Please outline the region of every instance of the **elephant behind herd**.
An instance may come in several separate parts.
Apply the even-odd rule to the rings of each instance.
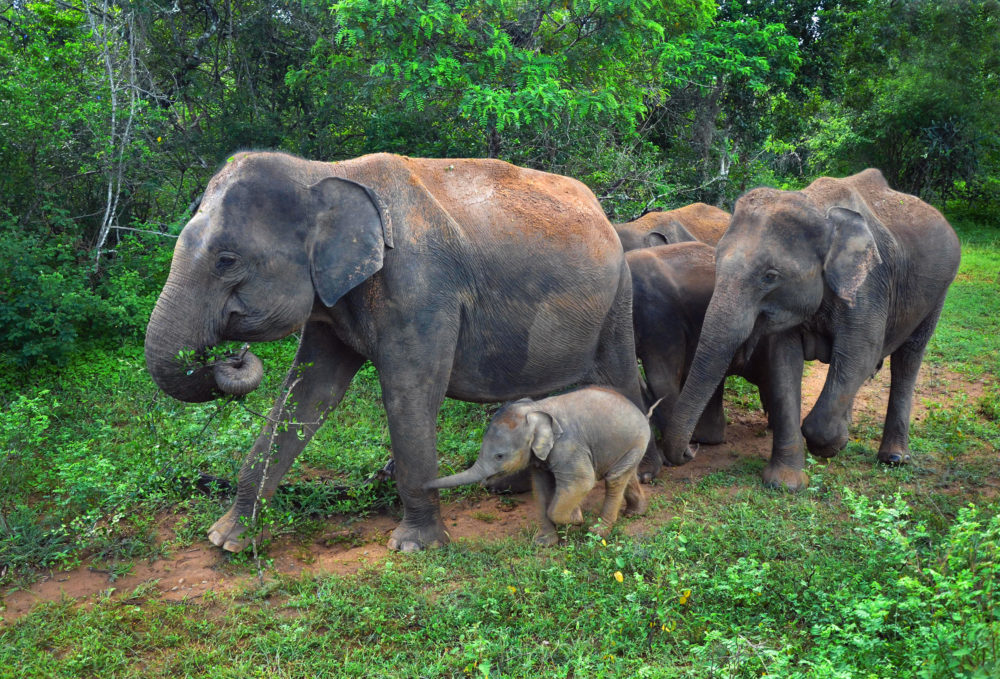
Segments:
[[[698,204],[612,228],[592,192],[574,180],[492,160],[429,160],[379,154],[337,163],[310,161],[279,153],[253,152],[234,155],[210,181],[197,212],[181,232],[166,283],[150,319],[146,341],[146,363],[156,383],[175,399],[192,402],[251,391],[260,383],[262,366],[251,353],[211,358],[212,348],[225,341],[267,342],[301,330],[300,346],[273,411],[241,468],[235,504],[209,530],[212,543],[234,552],[247,545],[247,526],[262,498],[267,498],[367,359],[378,369],[404,515],[388,546],[408,552],[447,542],[433,480],[437,472],[435,416],[445,396],[482,403],[539,396],[580,384],[607,385],[643,407],[637,352],[654,398],[665,397],[654,421],[663,434],[664,456],[674,465],[692,458],[689,440],[718,441],[723,436],[720,385],[726,373],[741,373],[759,386],[775,436],[765,483],[796,489],[805,486],[803,438],[813,454],[833,455],[845,445],[851,406],[860,384],[891,355],[891,393],[879,459],[894,464],[907,459],[909,414],[917,370],[960,258],[957,237],[938,211],[916,198],[892,191],[876,169],[843,179],[821,178],[799,193],[757,189],[740,198],[727,229],[725,212]],[[817,404],[800,427],[800,386],[803,361],[815,359],[830,363],[829,377]],[[650,442],[637,473],[647,481],[660,471],[662,456]],[[649,243],[697,240],[718,241],[716,249],[697,241],[648,248]],[[637,232],[639,249],[625,255],[622,245]]]

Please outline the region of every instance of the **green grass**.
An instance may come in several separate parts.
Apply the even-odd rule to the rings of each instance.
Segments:
[[[957,279],[951,287],[936,331],[929,345],[925,360],[946,365],[971,376],[1000,375],[1000,335],[997,331],[998,298],[1000,298],[1000,225],[955,224],[962,242],[962,261]]]
[[[1000,387],[996,382],[1000,329],[1000,246],[995,229],[960,224],[964,262],[927,355],[930,362],[984,383],[982,392],[931,404],[912,428],[913,463],[897,469],[874,464],[882,420],[863,414],[854,421],[849,448],[828,462],[809,461],[810,489],[798,494],[766,491],[758,482],[762,460],[743,456],[693,483],[675,483],[652,503],[662,518],[628,538],[620,530],[606,543],[572,530],[565,547],[538,550],[524,537],[459,541],[440,551],[398,556],[354,576],[270,577],[235,595],[216,594],[183,603],[161,601],[153,587],[107,597],[88,608],[66,601],[43,604],[13,624],[0,627],[0,677],[155,676],[699,677],[995,677],[1000,671],[1000,612],[995,594],[1000,567],[996,456],[1000,443]],[[232,480],[275,397],[295,346],[291,340],[259,348],[267,369],[264,385],[242,403],[180,404],[158,394],[144,370],[141,347],[93,353],[49,374],[4,378],[0,416],[0,563],[3,586],[28,584],[41,570],[85,563],[122,576],[138,562],[204,539],[205,531],[228,504],[225,496],[206,497],[193,487],[200,472]],[[290,532],[307,546],[331,511],[360,516],[396,502],[392,483],[360,485],[384,464],[390,453],[377,376],[369,366],[358,375],[341,405],[307,448],[267,512],[272,532]],[[448,400],[439,417],[441,468],[448,472],[466,467],[475,456],[491,408]],[[756,390],[738,382],[730,385],[729,398],[741,408],[757,408]],[[164,516],[176,521],[174,543],[158,544],[155,525]],[[249,555],[229,562],[237,572],[254,572]],[[481,492],[464,488],[450,497]],[[337,486],[356,488],[344,497]]]

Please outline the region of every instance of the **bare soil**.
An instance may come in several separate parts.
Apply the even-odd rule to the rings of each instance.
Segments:
[[[68,571],[47,573],[28,588],[4,592],[0,609],[0,625],[9,624],[41,602],[72,599],[85,606],[105,595],[120,596],[144,584],[165,601],[196,599],[211,591],[218,593],[242,589],[257,577],[230,565],[225,554],[204,539],[189,547],[176,549],[165,559],[137,562],[129,574],[112,581],[109,572],[85,566]],[[353,517],[332,517],[318,537],[308,542],[299,537],[279,537],[266,550],[272,566],[265,576],[323,574],[353,575],[365,566],[383,561],[389,553],[384,544],[398,520],[388,512],[359,520]],[[672,497],[703,477],[748,458],[768,459],[771,439],[766,433],[766,418],[762,412],[747,412],[729,408],[730,423],[726,442],[715,446],[702,446],[695,460],[682,467],[666,468],[655,485],[646,487],[651,496]],[[444,504],[441,512],[451,539],[520,536],[529,540],[536,527],[536,511],[529,493],[510,496],[493,496]],[[922,368],[914,401],[913,420],[924,418],[929,404],[951,405],[961,393],[973,402],[986,390],[986,384],[926,363]],[[865,415],[881,423],[888,399],[889,371],[887,366],[861,389],[855,403],[854,418]],[[803,383],[803,413],[807,413],[821,391],[826,374],[825,364],[809,364]],[[622,523],[623,530],[632,536],[649,532],[672,518],[669,510],[659,510]],[[600,486],[591,493],[583,509],[592,511],[598,508],[603,490]],[[174,539],[169,520],[164,519],[159,539],[166,543]],[[665,501],[653,506],[670,506]]]

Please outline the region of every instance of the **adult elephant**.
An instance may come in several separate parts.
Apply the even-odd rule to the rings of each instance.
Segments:
[[[625,251],[667,244],[692,241],[698,241],[715,246],[728,227],[730,214],[720,209],[700,202],[672,210],[650,212],[633,221],[614,225]]]
[[[378,370],[395,460],[395,477],[405,513],[388,547],[408,552],[447,542],[436,493],[422,487],[437,475],[435,417],[445,396],[488,403],[544,393],[581,382],[611,385],[641,403],[631,323],[631,283],[621,246],[592,192],[575,180],[489,160],[433,160],[378,154],[337,163],[308,161],[281,153],[255,152],[235,154],[210,181],[198,211],[181,232],[166,283],[150,319],[146,339],[146,365],[157,384],[169,395],[187,402],[205,401],[227,393],[246,394],[260,384],[261,364],[252,354],[192,363],[222,341],[273,341],[301,329],[299,349],[284,383],[284,391],[240,471],[236,502],[209,530],[212,543],[235,552],[247,545],[246,526],[260,497],[267,498],[328,413],[338,404],[355,373],[368,358]]]
[[[879,368],[885,356],[891,356],[891,389],[878,460],[896,464],[908,460],[910,407],[919,366],[960,260],[959,242],[952,228],[937,210],[917,198],[891,190],[878,170],[870,169],[845,179],[821,178],[799,192],[756,189],[738,199],[730,226],[716,248],[716,286],[706,313],[697,351],[665,438],[665,456],[676,465],[694,457],[688,445],[690,434],[737,351],[752,352],[762,338],[772,386],[769,402],[773,432],[772,458],[763,473],[766,485],[800,489],[807,485],[802,437],[813,454],[829,458],[846,446],[852,405],[859,387]],[[800,425],[802,368],[805,359],[829,363],[828,376],[816,405]]]
[[[652,413],[652,422],[661,433],[665,432],[696,353],[706,312],[715,289],[715,248],[700,242],[682,242],[628,251],[626,256],[633,282],[633,318],[636,352],[644,370],[649,402],[661,401]],[[718,444],[725,440],[726,419],[723,407],[723,386],[720,382],[705,406],[689,440],[699,443]],[[738,351],[725,373],[739,375],[758,386],[763,404],[767,407],[768,371],[759,351],[746,358]],[[647,464],[639,471],[648,477]]]

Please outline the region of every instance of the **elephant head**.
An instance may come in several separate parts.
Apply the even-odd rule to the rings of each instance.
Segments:
[[[824,210],[804,193],[758,188],[742,197],[737,203],[729,228],[718,244],[716,252],[716,286],[707,309],[696,353],[665,437],[664,453],[672,464],[682,464],[694,456],[687,443],[705,406],[724,376],[735,355],[749,356],[760,337],[794,328],[814,316],[824,303],[854,305],[865,279],[881,261],[872,228],[874,216],[839,206]]]
[[[614,225],[625,252],[660,245],[694,241],[698,240],[677,220],[662,220],[656,221],[644,218],[644,220]],[[649,213],[656,215],[663,213]]]
[[[497,412],[484,436],[479,456],[473,466],[463,472],[450,476],[436,479],[425,485],[426,489],[452,488],[471,483],[483,483],[495,478],[520,471],[528,467],[532,455],[545,462],[552,450],[556,440],[563,432],[558,420],[548,412],[539,409],[531,399],[522,399],[506,406]]]
[[[223,341],[260,342],[283,338],[304,324],[317,300],[329,307],[381,268],[388,240],[376,199],[367,188],[345,179],[306,173],[305,166],[330,168],[329,164],[313,164],[279,153],[243,153],[233,156],[209,184],[197,212],[182,230],[175,249],[169,276],[152,313],[146,333],[145,354],[148,369],[157,385],[172,397],[188,402],[201,402],[226,394],[244,395],[259,386],[263,372],[260,360],[245,348],[239,355],[210,359],[211,349]]]

